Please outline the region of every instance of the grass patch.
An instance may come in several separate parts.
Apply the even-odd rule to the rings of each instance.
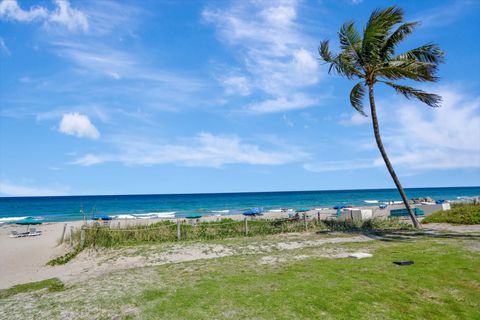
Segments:
[[[4,299],[20,293],[42,290],[40,289],[46,289],[50,292],[60,291],[64,289],[64,284],[57,278],[48,279],[41,281],[28,283],[14,286],[10,288],[6,289],[0,291],[0,299]]]
[[[47,262],[47,265],[52,266],[58,265],[62,265],[67,263],[81,252],[83,250],[79,247],[77,247],[72,251],[68,252],[64,255],[53,259]]]
[[[145,290],[143,298],[136,302],[144,319],[166,318],[173,319],[218,319],[222,318],[243,319],[406,319],[474,319],[480,316],[477,306],[480,284],[478,254],[474,260],[465,252],[459,251],[456,247],[428,241],[417,243],[398,243],[386,245],[375,245],[374,258],[364,260],[311,258],[300,261],[261,267],[252,258],[236,257],[222,258],[204,265],[188,264],[192,271],[180,273],[185,280],[170,288],[164,289],[155,296],[154,289]],[[410,259],[415,261],[414,266],[398,267],[391,262],[400,259]],[[157,269],[162,278],[169,279],[174,268],[161,268]],[[308,249],[301,252],[308,254]]]
[[[443,211],[436,212],[427,217],[423,219],[422,223],[443,223],[460,224],[469,225],[480,224],[480,205],[462,204],[464,205],[456,205],[452,206],[452,209]]]
[[[8,320],[18,316],[36,314],[45,319],[61,318],[67,314],[70,318],[85,319],[98,318],[105,319],[118,318],[145,319],[480,319],[478,304],[480,298],[480,253],[466,250],[463,244],[464,238],[444,238],[416,237],[399,241],[339,244],[257,254],[239,255],[207,260],[202,260],[120,271],[70,286],[60,293],[36,294],[5,300],[0,309],[0,318]],[[367,250],[373,254],[372,258],[358,260],[347,258],[342,259],[324,258],[318,256],[322,249],[355,250]],[[415,265],[402,267],[394,265],[392,260],[415,260]],[[231,238],[228,243],[243,245],[246,238]],[[279,262],[272,264],[261,264],[266,256],[275,258]],[[284,241],[277,237],[265,237],[270,241]],[[303,256],[302,260],[296,260],[296,256]]]

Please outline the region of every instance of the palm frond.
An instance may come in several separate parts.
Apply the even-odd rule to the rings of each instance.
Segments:
[[[431,107],[441,107],[442,98],[438,95],[430,93],[417,89],[407,86],[400,85],[390,82],[384,81],[380,81],[392,87],[399,93],[403,95],[408,99],[415,98]]]
[[[390,80],[407,79],[424,82],[425,81],[434,82],[439,79],[435,75],[438,69],[438,65],[436,64],[429,63],[413,60],[400,61],[396,60],[390,60],[374,71],[375,73],[375,77],[383,77]]]
[[[325,40],[321,42],[318,50],[321,57],[324,61],[328,63],[332,63],[333,62],[335,58],[331,52],[329,48],[329,40]]]
[[[381,61],[381,51],[389,34],[390,30],[394,25],[403,22],[403,10],[395,6],[384,9],[378,9],[373,12],[372,13],[364,31],[362,46],[362,55],[368,64],[374,64]]]
[[[364,78],[365,76],[361,71],[357,69],[357,64],[355,58],[351,56],[351,53],[347,52],[341,52],[337,57],[334,62],[337,73],[348,78],[348,79],[352,79],[356,77],[359,78]]]
[[[401,25],[389,36],[380,52],[381,59],[384,60],[386,59],[395,52],[395,47],[402,41],[410,34],[412,33],[415,28],[418,24],[418,22],[413,22],[409,23],[405,23]]]
[[[365,86],[363,82],[358,82],[352,89],[350,95],[350,101],[352,106],[361,114],[366,117],[367,116],[364,110],[363,104],[362,100],[365,94]]]
[[[362,67],[363,63],[361,56],[361,47],[362,39],[360,33],[356,29],[353,22],[348,22],[343,24],[338,34],[339,36],[340,46],[343,52],[348,53],[356,60],[357,67]]]
[[[417,48],[410,50],[395,57],[391,60],[401,60],[405,61],[410,60],[415,60],[428,63],[437,64],[444,62],[444,53],[437,44],[428,44]]]

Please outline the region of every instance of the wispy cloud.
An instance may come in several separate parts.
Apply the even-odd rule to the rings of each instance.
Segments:
[[[133,79],[167,84],[172,87],[178,87],[184,90],[199,90],[202,86],[202,81],[189,76],[183,76],[176,73],[159,69],[147,64],[137,55],[131,51],[129,52],[100,44],[97,42],[84,43],[67,41],[60,41],[53,44],[59,55],[71,61],[78,67],[88,72],[88,74],[104,75],[116,80],[123,79]]]
[[[385,139],[392,156],[392,162],[397,165],[412,169],[444,169],[467,168],[480,168],[480,97],[470,95],[458,90],[453,86],[448,87],[442,87],[435,91],[443,97],[442,107],[435,109],[430,109],[419,103],[401,101],[397,101],[392,108],[397,111],[395,117],[387,118]],[[395,118],[396,125],[392,122]]]
[[[286,100],[289,94],[299,94],[302,89],[318,82],[318,71],[319,65],[310,48],[313,41],[302,32],[301,25],[297,22],[298,14],[298,1],[264,2],[251,2],[241,2],[224,9],[205,9],[202,15],[207,22],[213,24],[217,29],[219,38],[227,44],[233,46],[240,56],[243,63],[244,78],[249,80],[248,86],[252,88],[251,93],[255,89],[270,96],[265,103],[270,105],[269,112],[286,111],[285,107],[277,104],[278,109],[270,102]],[[262,108],[251,110],[263,112]],[[308,103],[300,107],[308,107]],[[310,98],[303,101],[310,102]]]
[[[42,22],[47,25],[55,24],[65,26],[70,31],[75,31],[80,30],[85,32],[88,31],[89,26],[87,17],[85,13],[75,8],[72,8],[68,0],[53,0],[55,7],[55,9],[51,11],[44,7],[40,6],[35,6],[25,10],[21,8],[16,0],[3,0],[0,4],[0,18],[2,19],[23,22],[33,22],[35,21]]]
[[[370,117],[366,117],[362,115],[356,111],[354,111],[350,113],[344,113],[340,115],[341,118],[339,122],[341,125],[348,126],[352,126],[361,125],[365,124],[370,123],[371,119]]]
[[[264,113],[268,113],[285,111],[297,109],[301,109],[309,107],[314,105],[318,103],[318,100],[303,94],[295,94],[289,97],[279,97],[272,99],[264,100],[257,103],[253,103],[248,106],[248,110],[253,112]]]
[[[72,135],[81,138],[85,137],[92,139],[98,139],[100,136],[99,130],[95,127],[87,116],[76,113],[68,113],[63,115],[59,125],[59,132],[69,135]]]
[[[0,39],[0,52],[6,53],[5,54],[10,56],[11,54],[11,53],[4,40],[1,36]]]
[[[422,27],[439,27],[451,24],[461,18],[461,17],[477,10],[479,6],[477,1],[463,0],[457,0],[448,4],[435,7],[416,16],[412,20],[421,22]]]
[[[65,187],[43,187],[13,183],[9,181],[2,180],[0,183],[0,195],[5,196],[53,196],[64,195],[68,194],[69,188]]]
[[[332,161],[314,162],[310,162],[303,165],[304,169],[308,171],[319,173],[333,171],[345,171],[363,169],[368,169],[377,167],[382,166],[382,163],[377,160],[379,159],[357,159],[353,160],[346,160]]]
[[[175,164],[184,166],[219,167],[230,164],[275,165],[301,161],[308,158],[308,154],[297,148],[284,147],[269,150],[252,143],[246,143],[236,136],[221,136],[208,133],[200,133],[193,137],[182,139],[177,144],[151,142],[141,138],[121,137],[112,141],[117,151],[113,153],[93,154],[87,154],[75,160],[74,164],[86,166],[108,162],[118,162],[128,165],[146,165]]]

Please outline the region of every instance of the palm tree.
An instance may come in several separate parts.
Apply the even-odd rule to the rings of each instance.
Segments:
[[[341,51],[339,54],[334,54],[329,50],[329,40],[322,41],[319,48],[319,53],[322,59],[330,65],[328,73],[334,72],[349,79],[361,80],[352,89],[350,95],[351,105],[360,113],[365,116],[362,100],[368,88],[369,102],[374,134],[379,151],[408,211],[413,223],[416,228],[421,226],[412,211],[406,195],[388,157],[382,142],[379,127],[374,96],[374,84],[382,83],[393,88],[397,92],[409,99],[415,98],[432,107],[440,107],[441,97],[412,87],[395,83],[393,81],[403,79],[426,82],[433,82],[439,80],[435,75],[439,65],[443,60],[444,54],[437,44],[429,44],[398,54],[395,51],[398,44],[411,34],[418,24],[417,22],[404,22],[402,9],[393,6],[385,9],[373,11],[367,24],[363,30],[363,36],[358,32],[353,22],[344,23],[338,34]]]

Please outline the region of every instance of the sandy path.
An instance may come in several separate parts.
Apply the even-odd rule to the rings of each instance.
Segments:
[[[28,282],[37,280],[42,272],[46,263],[53,258],[64,254],[65,250],[64,246],[58,246],[58,240],[61,236],[64,223],[46,223],[40,226],[35,226],[37,230],[42,230],[42,235],[33,237],[15,238],[10,238],[9,235],[12,230],[23,232],[27,231],[27,226],[5,225],[0,225],[0,289],[9,287],[15,284]],[[70,224],[79,226],[79,221]]]

